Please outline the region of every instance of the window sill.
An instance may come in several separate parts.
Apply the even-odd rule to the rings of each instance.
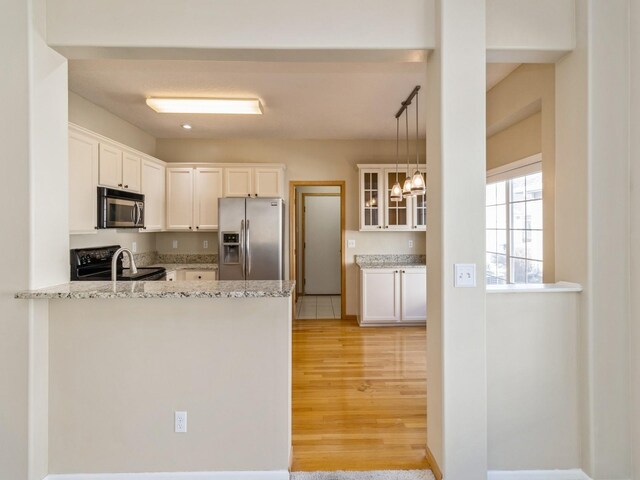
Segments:
[[[580,284],[568,282],[556,282],[558,283],[544,284],[520,284],[498,285],[488,285],[486,288],[487,293],[568,293],[578,293],[584,291]]]

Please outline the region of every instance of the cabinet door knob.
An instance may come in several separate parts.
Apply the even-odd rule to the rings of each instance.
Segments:
[[[248,193],[248,197],[251,197],[251,195],[252,194]]]
[[[196,226],[196,229],[199,229],[199,226]]]
[[[202,276],[200,275],[199,274],[198,279],[202,279]]]
[[[187,227],[190,229],[188,230],[192,230],[192,227],[191,226]]]
[[[124,185],[124,188],[129,188],[129,186],[128,185]]]
[[[121,187],[124,185],[121,183],[119,183],[118,186]]]

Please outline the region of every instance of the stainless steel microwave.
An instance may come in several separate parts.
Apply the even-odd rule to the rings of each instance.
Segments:
[[[97,227],[100,229],[117,228],[144,228],[144,195],[102,187],[98,187],[98,223]]]

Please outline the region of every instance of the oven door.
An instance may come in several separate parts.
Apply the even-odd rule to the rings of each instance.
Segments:
[[[121,192],[124,194],[114,194],[108,191],[99,196],[98,227],[103,229],[108,228],[144,228],[144,200],[137,198],[127,198],[126,192]],[[140,194],[135,197],[142,197]]]

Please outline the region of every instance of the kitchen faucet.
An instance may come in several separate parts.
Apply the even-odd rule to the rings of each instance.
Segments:
[[[116,282],[117,278],[117,261],[121,253],[123,254],[127,254],[129,258],[130,266],[130,270],[132,274],[137,274],[137,269],[132,252],[126,248],[119,248],[113,255],[111,268],[112,272],[112,281]]]

